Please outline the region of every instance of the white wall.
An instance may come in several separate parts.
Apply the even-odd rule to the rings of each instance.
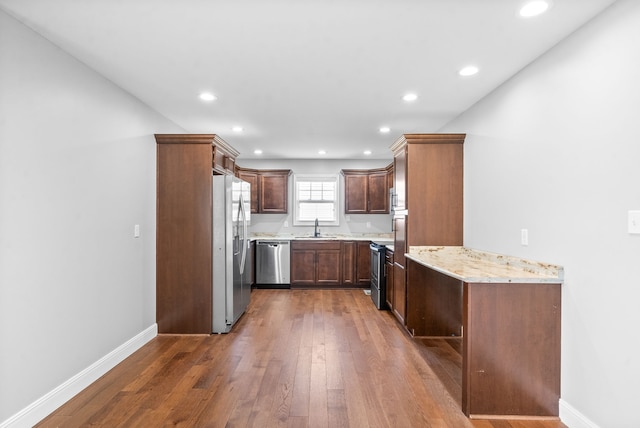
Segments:
[[[344,177],[339,173],[343,169],[363,169],[384,168],[392,162],[393,156],[389,149],[389,160],[358,159],[348,160],[330,159],[316,160],[266,159],[262,160],[250,159],[246,160],[239,158],[237,164],[243,167],[261,169],[291,169],[293,174],[289,180],[289,214],[252,214],[250,232],[255,233],[271,233],[301,235],[313,233],[313,227],[293,226],[293,175],[298,174],[328,174],[339,175],[340,195],[339,226],[321,226],[321,234],[369,234],[392,233],[391,226],[392,216],[388,214],[351,214],[346,216],[344,212]],[[288,222],[289,227],[284,227],[285,221]]]
[[[625,428],[640,427],[640,416],[637,410],[640,379],[640,344],[637,338],[640,324],[640,235],[627,234],[627,210],[640,210],[640,147],[637,124],[640,119],[640,48],[640,2],[621,0],[444,128],[442,132],[466,132],[465,157],[465,245],[560,264],[565,267],[566,280],[563,289],[561,418],[572,428],[591,426]],[[520,246],[520,231],[523,227],[529,230],[529,246]]]
[[[155,323],[155,132],[185,132],[12,18],[0,11],[0,423],[18,412]],[[134,224],[141,224],[141,238],[133,239]]]

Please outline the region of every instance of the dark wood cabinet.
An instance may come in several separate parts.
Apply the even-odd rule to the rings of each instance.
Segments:
[[[366,288],[370,286],[370,258],[369,241],[314,240],[293,240],[291,244],[291,282],[292,286],[334,287],[338,286]]]
[[[394,302],[393,313],[403,326],[405,324],[406,314],[406,307],[407,303],[406,298],[406,282],[405,267],[394,261],[394,269],[393,276],[394,280],[393,285],[393,296]]]
[[[389,168],[391,167],[367,170],[341,170],[345,181],[345,214],[384,214],[389,213]]]
[[[315,249],[307,249],[307,246],[298,246],[292,242],[291,247],[291,285],[311,286],[316,285],[317,271],[316,265],[317,255]]]
[[[342,281],[341,248],[341,241],[317,241],[295,240],[291,242],[291,283],[292,287],[299,286],[340,286]]]
[[[406,259],[404,254],[406,253],[406,215],[396,215],[393,220],[394,240],[393,290],[393,312],[397,319],[404,325],[406,314],[406,295],[405,272],[405,267]]]
[[[401,323],[405,324],[407,310],[412,311],[411,305],[421,304],[413,300],[407,300],[405,275],[406,267],[404,255],[411,246],[441,245],[448,246],[458,246],[463,244],[463,145],[466,134],[405,134],[391,146],[394,156],[394,194],[391,199],[396,213],[393,220],[394,238],[394,293],[393,312]]]
[[[385,255],[385,271],[386,293],[386,302],[389,309],[393,311],[395,306],[394,291],[394,252],[387,248]]]
[[[358,247],[356,241],[342,241],[342,261],[343,265],[342,269],[343,277],[342,283],[346,286],[354,286],[356,283],[356,269],[357,255]]]
[[[212,199],[213,172],[229,173],[224,167],[224,156],[235,159],[237,153],[216,135],[190,134],[155,134],[157,145],[156,274],[156,318],[159,333],[172,334],[211,334],[212,328]]]
[[[239,153],[229,146],[222,140],[216,136],[216,142],[214,142],[211,148],[212,152],[212,166],[214,173],[222,175],[225,174],[234,174],[235,168],[235,160]]]
[[[286,214],[288,211],[288,181],[291,170],[280,170],[278,171],[260,171],[259,178],[259,212],[264,213],[269,213]]]
[[[288,211],[288,183],[291,170],[260,170],[236,167],[236,175],[243,180],[251,183],[251,213],[257,213],[286,214]]]
[[[370,241],[357,241],[357,257],[355,269],[356,271],[356,285],[364,287],[370,287],[371,265],[371,260]]]
[[[533,277],[527,282],[519,282],[517,278],[499,280],[483,278],[482,267],[474,266],[474,279],[449,276],[435,266],[430,267],[413,260],[407,260],[407,290],[409,304],[407,308],[407,328],[413,336],[452,338],[462,338],[462,375],[461,402],[463,411],[468,417],[492,418],[517,417],[544,418],[557,417],[559,412],[561,345],[561,283],[548,282],[548,276],[539,282]],[[417,301],[421,305],[411,305]]]
[[[250,208],[252,213],[258,213],[259,206],[258,199],[259,191],[259,187],[258,172],[251,170],[241,170],[237,169],[236,176],[242,180],[247,182],[250,184],[251,200],[251,204]]]

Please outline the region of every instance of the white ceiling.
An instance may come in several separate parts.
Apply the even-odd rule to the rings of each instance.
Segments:
[[[326,158],[361,159],[365,148],[374,151],[370,158],[391,159],[390,144],[403,133],[435,132],[615,1],[613,0],[555,0],[546,14],[526,20],[517,16],[522,0],[107,0],[0,0],[0,7],[191,133],[216,133],[241,152],[241,158],[255,158],[254,149],[263,149],[263,158],[319,158],[318,149],[327,150]],[[480,68],[480,74],[464,78],[457,75],[459,68],[472,63]],[[206,104],[197,97],[203,91],[213,92],[219,99]],[[420,98],[409,104],[401,99],[406,92],[415,92]],[[377,131],[382,126],[390,126],[391,132],[385,135]],[[242,134],[230,130],[235,124],[244,127]]]

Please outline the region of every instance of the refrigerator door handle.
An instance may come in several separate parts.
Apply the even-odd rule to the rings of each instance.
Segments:
[[[246,213],[246,209],[243,196],[240,194],[239,205],[239,217],[242,216],[242,224],[243,232],[242,230],[243,235],[240,244],[242,247],[242,255],[240,265],[240,274],[244,273],[246,258],[247,245],[246,244],[248,231],[247,224]]]

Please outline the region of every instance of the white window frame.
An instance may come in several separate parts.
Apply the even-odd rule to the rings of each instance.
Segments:
[[[314,220],[308,221],[300,219],[300,217],[298,182],[319,181],[330,181],[335,183],[335,191],[333,203],[335,208],[334,213],[334,218],[330,221],[320,219],[319,224],[323,226],[339,226],[341,192],[339,175],[335,174],[294,174],[293,181],[293,226],[314,226]]]

